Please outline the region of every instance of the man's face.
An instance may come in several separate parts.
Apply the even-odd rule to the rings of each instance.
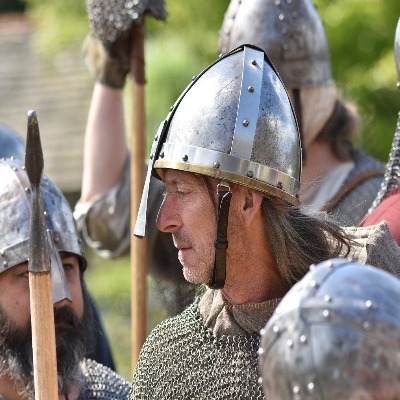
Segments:
[[[30,302],[28,268],[27,263],[23,263],[0,274],[0,376],[6,373],[13,379],[17,387],[24,392],[27,397],[32,397],[33,383],[32,350],[32,335],[30,317]],[[78,259],[75,255],[61,255],[66,279],[73,301],[63,300],[54,305],[54,311],[57,357],[57,367],[61,392],[68,392],[71,385],[80,386],[82,379],[79,363],[87,352],[87,342],[91,340],[91,320],[86,291],[82,290],[81,274]]]
[[[178,251],[178,257],[183,267],[183,272],[186,280],[193,283],[207,283],[211,275],[214,261],[214,243],[216,236],[216,217],[215,206],[205,183],[202,178],[192,173],[174,170],[164,170],[163,179],[166,185],[166,192],[164,200],[160,208],[157,220],[157,226],[160,231],[172,233],[174,244]]]

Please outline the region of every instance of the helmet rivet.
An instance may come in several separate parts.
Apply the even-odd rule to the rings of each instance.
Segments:
[[[362,325],[363,325],[364,330],[369,330],[371,326],[369,322],[368,321],[364,321]]]
[[[276,335],[277,334],[280,332],[279,327],[278,325],[274,325],[273,327],[273,331]]]
[[[297,386],[294,386],[292,390],[294,394],[298,394],[300,391],[300,390],[299,386],[295,385]]]
[[[276,0],[275,3],[278,7],[280,4],[280,0]]]
[[[307,386],[309,392],[313,392],[315,387],[314,383],[313,382],[309,382]]]
[[[301,335],[299,339],[300,343],[305,344],[307,343],[307,337],[305,335]]]
[[[257,65],[257,62],[254,58],[251,62],[252,65]]]
[[[279,18],[279,19],[281,22],[284,18],[284,14],[280,14],[278,18]]]
[[[261,385],[262,385],[263,380],[262,377],[259,377],[258,380],[258,384]]]
[[[17,171],[17,168],[15,167],[12,168],[13,171]]]
[[[248,171],[247,174],[248,177],[251,178],[253,177],[253,171]]]
[[[29,187],[25,187],[24,191],[27,193],[31,192],[30,191],[30,188]]]
[[[323,317],[326,318],[330,318],[330,314],[329,310],[324,310],[323,313]]]
[[[332,302],[332,299],[330,295],[326,294],[324,297],[324,301],[328,303]]]
[[[245,121],[244,119],[242,123],[244,127],[248,127],[249,125],[249,120],[245,119]]]
[[[0,253],[1,256],[5,256],[5,252],[3,249]]]
[[[258,350],[258,354],[261,355],[263,354],[264,350],[264,349],[260,347]]]
[[[4,261],[3,263],[3,267],[6,268],[7,268],[8,264],[7,261]]]
[[[293,340],[292,339],[288,339],[287,342],[288,349],[289,348],[293,348]]]
[[[188,156],[186,155],[185,154],[182,158],[182,160],[186,162],[188,160]]]
[[[313,271],[315,268],[315,264],[311,264],[309,268],[310,271]]]
[[[365,304],[366,308],[368,309],[372,309],[373,307],[373,303],[369,300],[367,300]]]
[[[163,158],[164,158],[164,152],[161,152],[160,157]]]
[[[282,189],[283,187],[282,181],[281,183],[280,180],[277,184],[277,188]]]
[[[254,91],[254,87],[253,86],[249,86],[248,88],[248,92],[253,93]]]
[[[43,212],[44,216],[47,216],[47,211],[45,211]]]
[[[217,161],[216,160],[213,164],[214,169],[215,168],[219,168],[220,167],[220,163]]]
[[[318,283],[314,280],[313,279],[310,283],[310,286],[313,288],[318,288]]]

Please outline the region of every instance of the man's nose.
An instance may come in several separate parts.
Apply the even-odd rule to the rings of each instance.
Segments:
[[[157,225],[158,229],[162,232],[172,233],[177,231],[182,225],[181,216],[180,218],[179,210],[175,201],[173,201],[172,195],[167,193],[164,198],[159,210],[157,218]]]

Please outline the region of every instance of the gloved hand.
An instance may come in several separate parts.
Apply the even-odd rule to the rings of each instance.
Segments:
[[[106,46],[99,40],[95,38],[92,34],[88,34],[84,41],[82,48],[83,57],[85,66],[89,73],[95,80],[113,88],[120,89],[124,87],[127,75],[130,70],[130,61],[132,45],[132,32],[130,31],[119,38],[113,43]]]

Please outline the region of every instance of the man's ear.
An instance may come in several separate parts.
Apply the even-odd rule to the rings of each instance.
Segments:
[[[243,214],[244,221],[246,225],[250,225],[254,219],[259,213],[261,209],[262,199],[263,201],[263,196],[259,193],[253,190],[247,188],[243,188],[243,197],[242,208],[241,210]]]

